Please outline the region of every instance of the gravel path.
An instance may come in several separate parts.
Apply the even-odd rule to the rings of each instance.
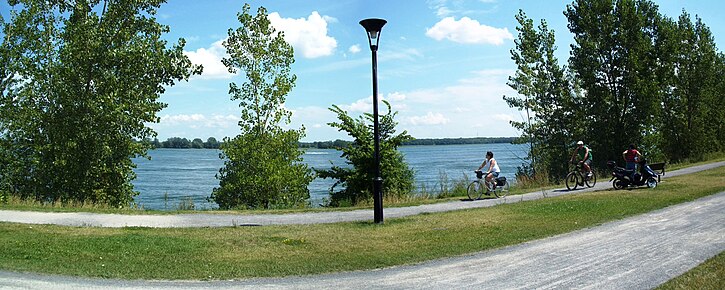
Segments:
[[[0,288],[5,289],[277,289],[531,289],[573,288],[580,289],[650,289],[685,272],[725,249],[725,191],[715,195],[641,215],[566,234],[491,251],[411,265],[374,270],[299,277],[204,282],[198,281],[133,281],[79,278],[59,276],[30,274],[0,271]]]
[[[6,210],[0,210],[0,222],[8,222],[34,224],[50,224],[70,226],[115,227],[135,226],[140,227],[217,227],[248,225],[313,224],[373,220],[373,209],[348,211],[307,213],[281,214],[259,214],[255,215],[233,214],[201,214],[155,215],[131,215],[88,213],[60,213]],[[475,201],[458,201],[407,207],[390,207],[384,209],[384,218],[404,217],[424,213],[441,212],[472,208],[488,207],[503,203],[511,203],[582,192],[611,188],[611,183],[607,182],[610,177],[600,177],[595,187],[570,191],[565,189],[547,190],[512,196],[501,199],[491,199]],[[676,176],[724,166],[725,161],[703,165],[667,172],[663,178]]]

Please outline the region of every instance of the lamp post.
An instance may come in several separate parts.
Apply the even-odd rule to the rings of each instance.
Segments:
[[[372,68],[373,90],[373,105],[374,127],[374,156],[375,160],[376,176],[373,180],[374,218],[375,223],[383,223],[382,186],[383,180],[381,176],[380,161],[380,137],[378,115],[378,98],[377,75],[377,51],[379,42],[379,38],[382,28],[387,22],[386,20],[372,18],[370,19],[365,19],[359,22],[366,30],[370,47],[372,54]]]

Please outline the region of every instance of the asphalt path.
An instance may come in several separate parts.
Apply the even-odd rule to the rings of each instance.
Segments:
[[[81,278],[0,271],[0,288],[5,289],[253,289],[505,289],[650,289],[693,268],[707,259],[725,250],[725,191],[718,194],[633,217],[608,223],[595,227],[491,251],[409,265],[374,270],[296,277],[255,279],[232,281],[135,281]]]
[[[0,222],[7,222],[33,224],[49,224],[69,226],[108,227],[154,227],[163,228],[250,226],[265,225],[308,224],[329,223],[372,220],[374,214],[372,209],[363,210],[278,214],[205,214],[201,213],[168,215],[149,215],[86,213],[81,212],[65,213],[5,210],[0,210]],[[556,196],[611,188],[608,176],[599,178],[594,188],[579,189],[571,191],[564,189],[545,190],[519,195],[514,195],[499,199],[487,199],[474,201],[466,200],[406,207],[389,207],[384,209],[384,218],[394,218],[429,213],[441,212],[472,208],[489,207],[504,203],[511,203]],[[666,173],[663,178],[687,174],[718,167],[725,166],[725,161],[685,168]]]

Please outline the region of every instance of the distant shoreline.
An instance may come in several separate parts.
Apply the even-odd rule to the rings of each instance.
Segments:
[[[424,138],[411,140],[403,143],[402,146],[411,146],[450,145],[477,144],[512,143],[519,137],[475,137],[465,138],[462,137],[458,138]],[[174,137],[162,142],[155,141],[151,143],[155,149],[218,149],[222,142],[215,143],[214,146],[196,146],[185,138]],[[346,147],[353,143],[350,141],[337,139],[338,140],[330,141],[299,142],[299,148],[332,149]],[[167,142],[172,139],[178,142]],[[187,140],[187,142],[182,141]]]

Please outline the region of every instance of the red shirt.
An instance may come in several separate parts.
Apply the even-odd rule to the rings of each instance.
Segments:
[[[639,155],[638,154],[639,152],[635,149],[628,149],[626,153],[625,154],[625,158],[626,162],[635,162],[635,157]]]

